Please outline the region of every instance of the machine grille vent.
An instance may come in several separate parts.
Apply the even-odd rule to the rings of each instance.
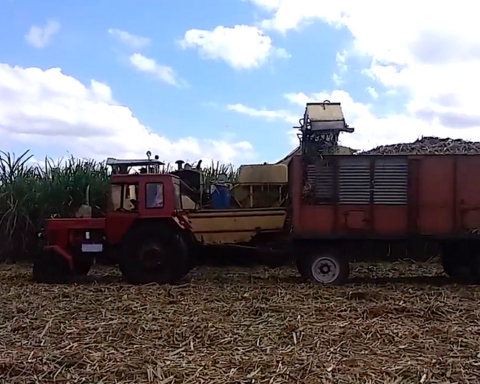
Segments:
[[[331,204],[333,199],[333,165],[330,161],[326,160],[318,160],[315,165],[307,165],[307,178],[308,182],[311,186],[314,191],[316,203],[319,204]]]
[[[340,160],[339,169],[339,175],[338,179],[339,185],[339,204],[366,205],[370,203],[371,182],[370,169],[370,162],[368,158],[362,159],[357,157],[351,159],[345,158]]]
[[[373,194],[373,203],[381,205],[406,205],[408,200],[408,159],[400,157],[371,159],[367,155],[364,159],[356,156],[340,158],[338,162],[338,203],[345,205],[369,205]],[[318,159],[316,163],[307,166],[307,181],[315,198],[315,204],[334,204],[334,162],[330,159]],[[371,174],[373,160],[373,181]]]
[[[408,194],[408,160],[405,158],[382,158],[375,161],[374,194],[374,204],[395,205],[402,205],[407,204]]]

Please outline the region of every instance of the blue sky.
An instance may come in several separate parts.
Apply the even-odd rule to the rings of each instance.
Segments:
[[[30,148],[36,157],[73,155],[93,158],[142,156],[148,149],[169,162],[181,157],[191,161],[201,158],[238,163],[276,161],[295,147],[294,123],[301,117],[306,101],[328,99],[341,102],[348,121],[358,132],[343,139],[345,144],[359,148],[417,138],[420,134],[435,134],[476,139],[478,127],[475,115],[461,131],[444,116],[446,106],[434,97],[445,95],[455,121],[465,117],[469,93],[474,84],[466,79],[439,88],[439,78],[451,75],[462,65],[473,73],[479,59],[474,55],[467,66],[461,52],[453,52],[454,61],[429,60],[419,54],[438,40],[444,14],[436,13],[427,24],[411,22],[412,32],[405,34],[401,27],[402,15],[385,7],[383,24],[352,2],[344,1],[341,6],[324,1],[256,0],[208,0],[118,1],[0,0],[0,103],[0,132],[3,138],[0,149],[18,153]],[[371,33],[381,27],[386,29],[384,33]],[[475,36],[468,41],[475,46],[478,42]],[[61,72],[47,71],[59,67]]]

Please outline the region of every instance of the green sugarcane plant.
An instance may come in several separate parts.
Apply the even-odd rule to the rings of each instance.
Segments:
[[[37,234],[44,224],[45,219],[53,217],[73,217],[80,206],[85,203],[87,186],[90,186],[90,202],[94,216],[105,215],[107,208],[108,184],[110,176],[110,170],[105,163],[86,159],[79,159],[72,156],[66,159],[54,160],[48,157],[44,159],[43,163],[34,163],[30,151],[26,151],[17,157],[13,154],[0,151],[0,260],[13,260],[29,258],[38,250],[38,239]],[[228,165],[212,162],[211,166],[201,167],[206,184],[210,185],[221,174],[226,174],[228,182],[235,183],[239,171],[232,165]],[[177,168],[167,162],[162,168],[162,173],[170,173]]]

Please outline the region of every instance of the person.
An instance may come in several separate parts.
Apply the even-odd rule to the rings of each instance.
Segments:
[[[161,208],[163,205],[163,189],[161,184],[152,184],[148,185],[148,190],[147,201],[148,203],[147,208]]]
[[[139,203],[137,199],[131,199],[130,201],[133,206],[133,209],[131,210],[138,211],[138,204],[139,206],[138,202]]]
[[[157,185],[155,198],[153,202],[153,207],[162,207],[163,205],[163,193],[162,189],[160,185]]]

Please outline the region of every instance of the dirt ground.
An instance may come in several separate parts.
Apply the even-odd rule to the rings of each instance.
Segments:
[[[350,283],[343,287],[321,287],[302,281],[295,270],[287,268],[279,269],[203,268],[193,271],[186,281],[177,286],[165,287],[155,285],[133,286],[123,283],[116,268],[96,267],[85,280],[69,286],[36,284],[29,281],[30,266],[0,266],[0,377],[2,383],[327,383],[480,383],[480,287],[455,285],[443,274],[440,266],[433,264],[397,264],[390,265],[361,264],[354,266]]]

